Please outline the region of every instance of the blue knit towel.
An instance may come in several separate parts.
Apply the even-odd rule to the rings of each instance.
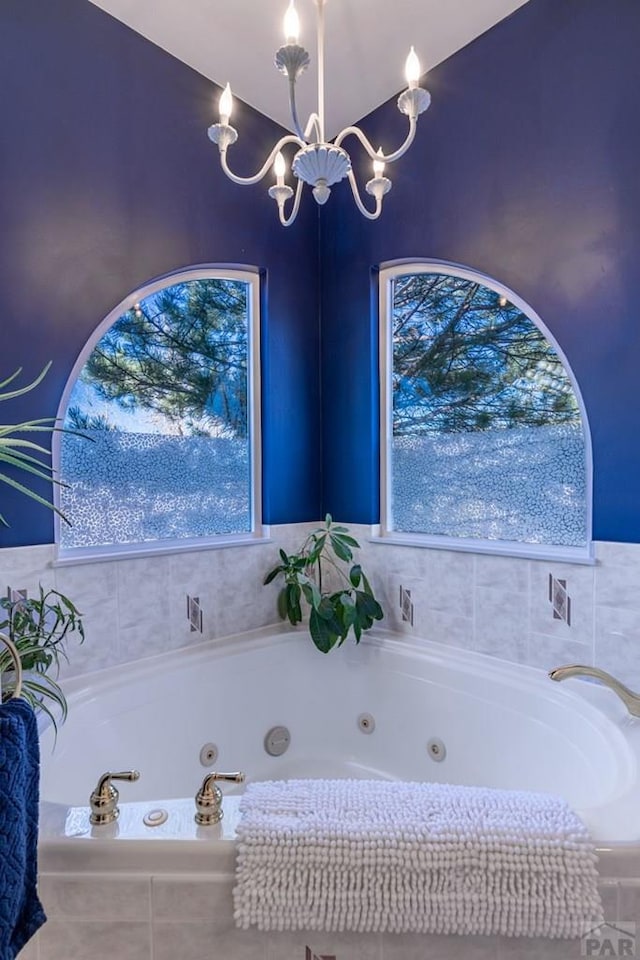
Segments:
[[[36,720],[32,708],[23,700],[13,699],[0,706],[0,960],[13,960],[26,943],[47,919],[37,894],[37,856],[39,777],[39,744]]]

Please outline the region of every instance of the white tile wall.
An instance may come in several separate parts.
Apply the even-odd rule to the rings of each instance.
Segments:
[[[368,541],[368,527],[349,525],[363,547],[359,557],[386,609],[386,627],[547,669],[566,661],[596,663],[640,689],[640,544],[597,543],[595,567],[405,547]],[[307,945],[316,954],[347,960],[452,960],[460,958],[548,960],[581,956],[577,942],[491,938],[277,934],[235,931],[232,923],[231,876],[132,877],[44,875],[40,890],[51,920],[20,955],[20,960],[175,960],[208,960],[217,956],[241,960],[305,960]],[[263,574],[277,562],[277,549],[296,550],[313,524],[272,527],[273,543],[164,556],[55,567],[53,546],[41,546],[0,550],[0,590],[54,585],[72,598],[86,615],[87,639],[85,646],[71,650],[70,674],[86,672],[200,641],[200,634],[190,633],[186,615],[186,593],[201,597],[205,638],[215,638],[278,621],[274,605],[278,586],[262,587]],[[606,919],[640,921],[640,869],[636,858],[611,853],[600,866]],[[554,619],[548,596],[548,573],[565,580],[572,603],[572,625]],[[400,584],[412,591],[414,626],[401,622],[398,600]]]
[[[38,951],[38,937],[36,934],[36,937],[32,938],[26,946],[19,952],[19,960],[39,960]]]
[[[593,660],[592,645],[569,639],[561,639],[544,634],[532,633],[529,636],[527,661],[532,666],[547,670],[562,664],[591,664]],[[599,661],[599,666],[604,667],[603,663]]]
[[[480,652],[518,662],[526,661],[528,635],[528,614],[525,594],[513,593],[499,586],[485,586],[475,591],[475,603],[474,634],[469,645]]]
[[[359,557],[386,611],[384,626],[504,659],[547,669],[566,661],[595,663],[640,688],[640,544],[596,543],[596,566],[540,561],[403,546],[371,540],[369,526],[348,525],[362,546]],[[70,647],[71,661],[62,676],[80,674],[213,638],[218,638],[278,622],[275,607],[278,585],[262,586],[263,575],[278,561],[278,549],[296,550],[314,524],[291,524],[271,528],[272,542],[153,557],[133,558],[55,567],[53,545],[0,550],[0,592],[10,586],[34,591],[38,585],[55,586],[72,598],[84,613],[88,639],[83,647]],[[555,618],[548,597],[548,574],[566,581],[571,601],[571,625]],[[203,635],[190,631],[186,613],[186,595],[199,596],[203,615]],[[411,590],[414,607],[414,627],[401,620],[398,598],[400,585]]]
[[[45,588],[54,586],[54,575],[52,564],[54,549],[52,545],[42,545],[0,550],[0,589],[4,596],[7,586],[15,588],[27,588],[30,593],[37,590],[39,583]]]
[[[198,642],[258,628],[278,621],[275,602],[279,585],[261,586],[265,573],[278,562],[278,549],[296,550],[313,524],[298,524],[271,528],[272,541],[242,546],[58,566],[54,564],[55,548],[51,545],[0,550],[0,593],[5,594],[8,587],[36,592],[39,583],[46,587],[54,587],[69,597],[83,613],[87,641],[81,646],[69,641],[70,663],[62,666],[62,679],[150,656]],[[203,633],[191,632],[186,612],[186,594],[199,597],[203,615]]]
[[[385,606],[386,626],[459,647],[477,650],[508,661],[526,663],[546,670],[565,662],[595,663],[640,689],[640,544],[596,543],[596,565],[562,563],[407,547],[367,539],[367,528],[359,527],[356,534],[363,544],[361,560]],[[555,618],[548,597],[548,574],[566,581],[571,601],[571,625]],[[414,611],[414,628],[401,621],[398,602],[400,584],[411,589]]]
[[[76,921],[72,922],[50,919],[38,934],[38,960],[107,960],[112,957],[121,960],[151,960],[151,934],[149,922],[113,921]]]
[[[640,564],[639,553],[640,547],[636,544],[630,544],[602,542],[597,544],[598,574],[596,581],[596,601],[598,605],[616,608],[621,607],[640,611]]]
[[[576,565],[537,561],[530,563],[530,627],[533,632],[546,634],[559,639],[570,639],[590,645],[593,641],[593,619],[595,566]],[[566,581],[568,591],[571,598],[571,626],[561,619],[554,619],[552,606],[548,599],[549,574],[557,580]]]
[[[40,878],[40,893],[50,920],[21,954],[19,960],[143,960],[303,960],[307,960],[307,947],[315,957],[334,957],[341,960],[500,960],[580,960],[581,942],[527,938],[386,934],[323,933],[310,931],[271,933],[237,930],[233,923],[232,900],[233,875],[229,873],[186,875],[103,875],[87,873],[74,875],[47,874]],[[621,878],[610,873],[619,865],[615,855],[602,856],[600,888],[606,921],[640,922],[640,880],[626,877],[628,863],[624,864]]]
[[[157,922],[164,922],[168,923],[205,921],[214,925],[216,934],[234,929],[233,916],[232,882],[228,876],[215,876],[204,883],[200,877],[180,876],[152,877],[151,890],[153,914]]]
[[[629,608],[597,606],[595,613],[595,631],[596,661],[598,665],[612,673],[628,685],[633,686],[640,686],[640,651],[639,647],[640,631],[640,613]]]
[[[144,921],[149,918],[150,906],[150,888],[147,880],[130,874],[65,874],[53,873],[39,876],[39,892],[49,919],[62,922],[83,920],[100,921]]]
[[[426,605],[428,609],[445,612],[469,618],[473,613],[473,591],[469,591],[469,585],[473,583],[475,558],[472,554],[441,551],[425,550],[425,568],[424,579],[428,585],[426,593]]]
[[[266,936],[267,945],[267,960],[304,960],[307,946],[315,957],[333,956],[338,960],[382,960],[382,938],[375,934],[331,933],[325,933],[314,931],[299,931],[294,932],[270,933]]]

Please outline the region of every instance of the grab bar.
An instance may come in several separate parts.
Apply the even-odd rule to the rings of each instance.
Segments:
[[[16,699],[20,697],[22,690],[22,685],[23,673],[21,659],[17,648],[11,639],[7,635],[0,633],[0,641],[5,644],[13,661],[15,673],[15,684],[13,693],[11,699]]]

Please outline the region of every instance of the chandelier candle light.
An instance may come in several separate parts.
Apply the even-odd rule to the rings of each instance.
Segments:
[[[230,170],[227,161],[227,150],[238,138],[237,130],[229,124],[234,102],[228,83],[219,99],[219,122],[209,127],[208,136],[219,148],[221,166],[226,175],[236,184],[251,185],[263,180],[272,166],[277,181],[267,191],[277,204],[281,223],[288,227],[295,219],[299,209],[303,183],[311,184],[314,198],[319,205],[325,204],[330,195],[332,185],[348,177],[355,203],[362,215],[373,221],[380,216],[384,196],[391,189],[391,181],[384,176],[385,164],[396,161],[408,150],[415,136],[418,116],[428,108],[431,98],[429,93],[418,86],[420,63],[412,47],[406,62],[405,75],[409,87],[400,94],[397,102],[398,108],[409,119],[409,130],[405,140],[395,152],[385,155],[380,148],[376,150],[358,127],[348,125],[331,141],[325,140],[324,93],[324,7],[327,0],[315,0],[317,9],[318,88],[318,110],[310,115],[303,131],[298,120],[295,96],[296,81],[310,63],[309,53],[299,44],[299,21],[294,0],[290,1],[284,20],[285,44],[276,51],[275,66],[288,78],[290,106],[295,135],[286,135],[276,143],[260,170],[252,177],[239,177]],[[365,185],[366,192],[375,199],[375,210],[369,211],[362,202],[349,155],[341,144],[350,135],[357,137],[373,162],[373,177]],[[281,149],[292,143],[299,148],[293,158],[291,169],[297,180],[295,195],[289,215],[285,216],[285,203],[294,197],[294,190],[285,183],[286,161]]]

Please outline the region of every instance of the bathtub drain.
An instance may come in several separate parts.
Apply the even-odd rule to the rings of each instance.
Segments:
[[[168,812],[164,809],[159,808],[149,811],[143,818],[143,822],[146,826],[153,827],[159,826],[165,823],[168,818]]]

